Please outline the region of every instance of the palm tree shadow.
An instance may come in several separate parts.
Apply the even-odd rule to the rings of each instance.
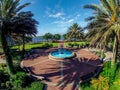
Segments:
[[[68,60],[67,62],[63,62],[63,75],[61,75],[61,69],[62,71],[61,66],[54,67],[50,68],[44,68],[48,73],[43,74],[39,74],[48,78],[52,77],[57,76],[59,77],[59,79],[57,83],[57,86],[61,89],[59,90],[63,90],[67,85],[71,84],[72,86],[72,90],[75,90],[80,81],[83,81],[93,76],[97,68],[97,66],[93,66],[85,63],[83,62],[81,62],[76,59],[77,60]],[[60,78],[60,76],[62,76],[62,78]]]
[[[60,89],[63,90],[67,85],[72,83],[72,90],[74,90],[78,87],[77,86],[81,80],[84,80],[90,77],[92,77],[90,76],[94,74],[94,72],[95,68],[94,70],[87,73],[88,69],[87,71],[87,66],[85,68],[85,63],[81,62],[77,60],[70,60],[70,61],[63,64],[67,67],[71,67],[66,71],[68,73],[65,73],[63,79],[62,80],[58,82],[58,86],[60,86]],[[89,65],[88,65],[89,68],[91,66]]]

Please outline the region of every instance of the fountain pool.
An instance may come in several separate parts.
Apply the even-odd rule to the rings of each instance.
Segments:
[[[75,57],[77,55],[73,52],[62,48],[58,49],[57,50],[52,52],[49,54],[49,58],[52,59],[61,60]]]

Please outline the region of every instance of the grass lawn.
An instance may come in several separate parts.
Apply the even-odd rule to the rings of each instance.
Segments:
[[[52,46],[54,47],[58,47],[58,43],[54,42],[44,42],[40,43],[34,43],[30,44],[30,43],[25,44],[25,49],[28,50],[32,48],[39,47],[44,47],[42,46],[46,43],[54,45]],[[73,43],[71,44],[76,43],[80,45],[84,45],[88,43],[89,42],[65,42],[65,43],[67,47],[69,43]],[[15,46],[13,46],[12,49],[18,49],[22,50],[22,45],[19,46],[21,47]]]

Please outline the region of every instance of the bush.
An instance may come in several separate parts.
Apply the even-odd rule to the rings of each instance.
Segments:
[[[53,47],[53,44],[49,44],[49,47]]]
[[[72,43],[68,43],[68,46],[73,47],[74,45]]]
[[[34,82],[29,86],[31,87],[28,87],[24,90],[43,90],[44,86],[44,84],[38,81]]]
[[[109,77],[110,83],[111,84],[112,84],[115,78],[117,68],[117,64],[113,64],[115,65],[111,67],[111,62],[109,61],[105,63],[103,70],[100,74],[101,76],[105,77]]]
[[[0,70],[0,89],[2,90],[3,89],[7,89],[11,87],[11,85],[9,81],[9,77],[8,73],[4,72],[4,70]]]
[[[111,83],[110,90],[120,90],[120,66],[118,66],[115,76],[115,80],[114,81],[112,85]]]
[[[86,47],[85,46],[84,43],[81,43],[80,46],[82,48]]]
[[[0,82],[4,82],[8,80],[9,80],[9,75],[2,70],[0,70]]]
[[[15,89],[18,88],[25,87],[26,85],[26,81],[27,75],[23,72],[19,72],[13,76],[12,75],[10,79],[11,81],[11,82]]]
[[[116,79],[113,83],[112,85],[111,83],[110,90],[120,90],[120,77]],[[117,77],[117,74],[116,75]],[[118,74],[118,76],[119,76],[119,75]]]
[[[77,43],[73,43],[73,45],[79,47],[79,44]]]
[[[42,49],[44,47],[32,47],[34,48],[30,48],[33,49]]]
[[[14,63],[14,67],[15,73],[19,72],[23,72],[24,70],[20,67],[20,63]]]
[[[53,44],[45,43],[42,45],[42,48],[48,48],[53,47]]]
[[[2,63],[1,65],[0,63],[0,70],[8,71],[6,69],[6,66],[7,68],[6,64]]]
[[[87,82],[81,83],[80,86],[80,90],[94,90],[94,88],[93,88],[91,83],[89,81]]]

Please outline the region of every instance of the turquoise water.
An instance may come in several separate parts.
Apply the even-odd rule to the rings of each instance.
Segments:
[[[50,54],[53,56],[57,58],[67,58],[71,57],[73,53],[71,51],[65,50],[56,50],[58,51],[54,51]]]

